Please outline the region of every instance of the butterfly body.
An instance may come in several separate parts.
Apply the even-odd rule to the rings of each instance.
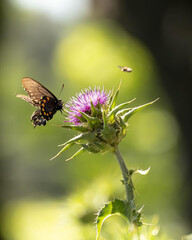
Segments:
[[[34,111],[31,117],[31,120],[35,128],[38,124],[39,126],[43,125],[46,126],[46,121],[48,121],[53,118],[53,116],[58,110],[62,111],[63,107],[63,103],[62,100],[56,98],[53,93],[52,93],[41,84],[32,78],[27,77],[22,79],[22,84],[25,90],[28,94],[28,96],[19,94],[16,96],[28,102],[39,109]]]
[[[56,99],[49,97],[45,96],[44,95],[40,101],[40,106],[41,112],[45,119],[48,120],[52,119],[54,114],[55,114],[57,110],[62,110],[63,104],[61,100]]]

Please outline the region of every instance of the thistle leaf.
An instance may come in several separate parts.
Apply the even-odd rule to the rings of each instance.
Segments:
[[[100,149],[97,145],[93,144],[82,144],[84,150],[86,150],[92,153],[96,153],[100,152]]]
[[[120,90],[121,84],[121,79],[118,87],[118,88],[115,93],[110,100],[110,104],[109,109],[112,110],[116,105],[118,94]]]
[[[123,121],[124,121],[126,124],[128,120],[132,115],[146,107],[152,104],[158,100],[160,99],[158,97],[157,99],[153,101],[143,105],[133,108],[125,114],[122,116]]]
[[[97,113],[95,106],[94,106],[92,101],[90,99],[91,107],[91,111],[93,115],[91,115],[95,117]]]
[[[113,100],[114,87],[113,87],[110,93],[109,104],[109,106],[111,106],[112,98]]]
[[[122,110],[121,110],[116,113],[118,114],[116,115],[121,116],[125,114],[131,110],[133,108],[127,108]]]
[[[102,113],[102,116],[104,128],[107,126],[107,122],[106,113],[104,110]]]
[[[79,134],[81,135],[76,136],[73,138],[62,144],[58,145],[60,148],[60,146],[64,146],[70,143],[75,143],[75,142],[80,140],[81,139],[82,139],[83,134]]]
[[[119,117],[120,123],[121,128],[122,126],[123,131],[123,135],[125,135],[125,131],[127,126],[126,125],[122,119],[123,118]]]
[[[134,101],[136,98],[133,99],[127,102],[121,104],[112,109],[108,114],[107,117],[109,121],[113,121],[114,118],[117,112],[119,111],[127,105]]]
[[[67,161],[74,159],[73,158],[82,153],[86,150],[82,147],[82,148],[77,151],[74,155],[69,158],[64,161]]]
[[[142,175],[147,175],[150,169],[150,166],[148,169],[144,170],[137,170],[133,173],[138,173]]]
[[[71,130],[76,130],[82,132],[87,132],[89,129],[86,127],[79,125],[59,125],[61,126],[57,125],[60,127],[65,128]]]
[[[55,156],[50,159],[51,160],[55,159],[55,158],[61,154],[63,152],[73,145],[75,143],[71,143],[66,145],[62,148],[63,149],[59,151]]]
[[[91,129],[92,129],[98,125],[100,124],[100,122],[98,118],[96,117],[92,117],[85,113],[80,111],[80,112],[82,116],[87,122],[90,128]]]
[[[132,210],[130,204],[126,201],[121,200],[117,199],[115,199],[115,200],[104,205],[104,206],[98,213],[96,220],[96,232],[97,230],[96,236],[96,240],[98,240],[101,230],[103,224],[106,219],[111,216],[116,214],[121,216],[129,223],[131,222]]]

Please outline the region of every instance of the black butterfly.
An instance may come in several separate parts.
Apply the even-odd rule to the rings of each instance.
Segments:
[[[62,100],[56,98],[53,93],[52,93],[42,85],[33,79],[28,77],[26,77],[22,79],[22,84],[24,88],[24,89],[28,94],[29,96],[19,94],[16,96],[28,102],[34,106],[34,107],[38,107],[38,109],[34,111],[31,117],[31,120],[35,128],[38,125],[46,125],[46,121],[47,121],[53,118],[53,116],[57,111],[58,110],[62,111],[63,107],[63,103]]]

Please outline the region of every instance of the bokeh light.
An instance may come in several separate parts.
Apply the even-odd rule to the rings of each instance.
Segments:
[[[69,79],[73,86],[75,83],[76,88],[81,86],[94,85],[94,84],[101,85],[113,82],[118,84],[119,79],[123,78],[127,83],[127,88],[130,92],[134,92],[136,88],[145,88],[146,93],[153,84],[152,79],[155,80],[155,68],[152,56],[143,44],[133,37],[122,30],[119,26],[114,23],[109,21],[103,22],[97,22],[91,22],[83,24],[69,30],[68,30],[67,34],[58,45],[55,56],[55,72],[60,77]],[[131,77],[120,71],[118,67],[120,65],[127,66],[133,69]]]
[[[35,0],[31,0],[27,1],[23,0],[15,0],[17,1],[12,1],[14,5],[18,4],[22,8],[28,11],[35,12],[40,14],[44,14],[46,16],[50,18],[54,21],[65,22],[78,21],[76,20],[80,19],[89,13],[90,9],[90,0],[81,0],[81,2],[76,0],[53,0],[55,1],[49,0],[40,0],[42,1]]]

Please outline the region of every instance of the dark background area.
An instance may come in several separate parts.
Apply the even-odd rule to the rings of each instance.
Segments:
[[[182,194],[184,201],[182,212],[192,224],[192,209],[191,205],[192,201],[192,176],[191,172],[192,166],[192,120],[191,101],[192,79],[192,1],[127,1],[125,0],[101,1],[94,0],[94,4],[96,17],[106,17],[111,18],[118,22],[121,26],[134,36],[142,40],[151,51],[156,59],[160,73],[161,83],[169,96],[173,107],[181,128],[185,154],[178,159],[181,170],[185,171],[184,176],[185,180],[181,189],[178,189],[178,195]]]

